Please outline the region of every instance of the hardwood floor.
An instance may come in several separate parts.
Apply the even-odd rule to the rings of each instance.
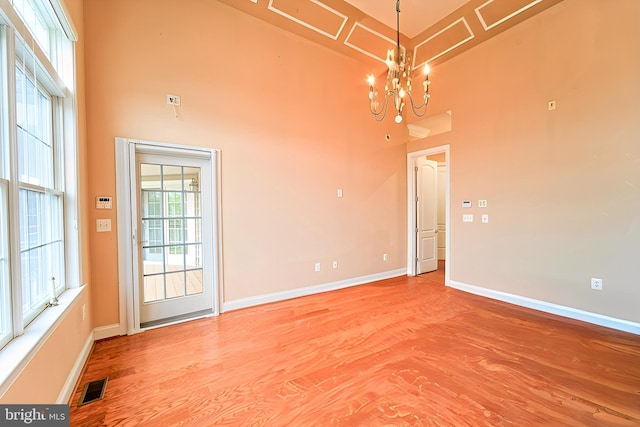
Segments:
[[[440,272],[414,277],[402,277],[313,296],[230,312],[216,318],[209,318],[97,342],[71,402],[71,426],[209,426],[490,426],[627,426],[640,424],[640,337],[478,297],[442,286]],[[83,383],[109,376],[105,399],[77,408]]]

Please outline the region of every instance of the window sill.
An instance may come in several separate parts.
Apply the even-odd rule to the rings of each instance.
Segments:
[[[59,296],[59,305],[45,309],[39,316],[30,323],[21,336],[17,337],[7,344],[0,352],[0,365],[2,369],[0,373],[0,400],[6,392],[62,321],[83,291],[85,286],[68,289]]]

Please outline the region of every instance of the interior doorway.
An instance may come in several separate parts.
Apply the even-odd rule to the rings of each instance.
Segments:
[[[408,217],[407,240],[408,244],[407,257],[407,274],[413,276],[421,273],[419,265],[420,259],[420,249],[418,236],[420,232],[419,219],[420,221],[418,176],[418,163],[423,163],[421,159],[437,161],[437,199],[437,227],[435,231],[438,242],[437,247],[438,269],[445,268],[445,285],[449,284],[450,270],[450,175],[449,145],[444,145],[407,154],[407,207]]]

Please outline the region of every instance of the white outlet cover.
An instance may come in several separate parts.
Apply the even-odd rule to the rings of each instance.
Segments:
[[[598,278],[591,278],[591,288],[595,290],[603,290],[603,283],[602,279]]]
[[[473,214],[463,214],[462,221],[468,223],[474,222],[473,221]]]
[[[99,232],[110,232],[111,230],[111,219],[97,219],[96,222],[96,231]]]

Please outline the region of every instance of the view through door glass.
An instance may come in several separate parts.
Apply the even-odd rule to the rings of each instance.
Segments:
[[[201,171],[199,167],[176,166],[161,164],[140,163],[140,199],[142,231],[143,292],[142,298],[145,304],[203,293],[202,234],[202,214],[200,185],[201,181]]]

